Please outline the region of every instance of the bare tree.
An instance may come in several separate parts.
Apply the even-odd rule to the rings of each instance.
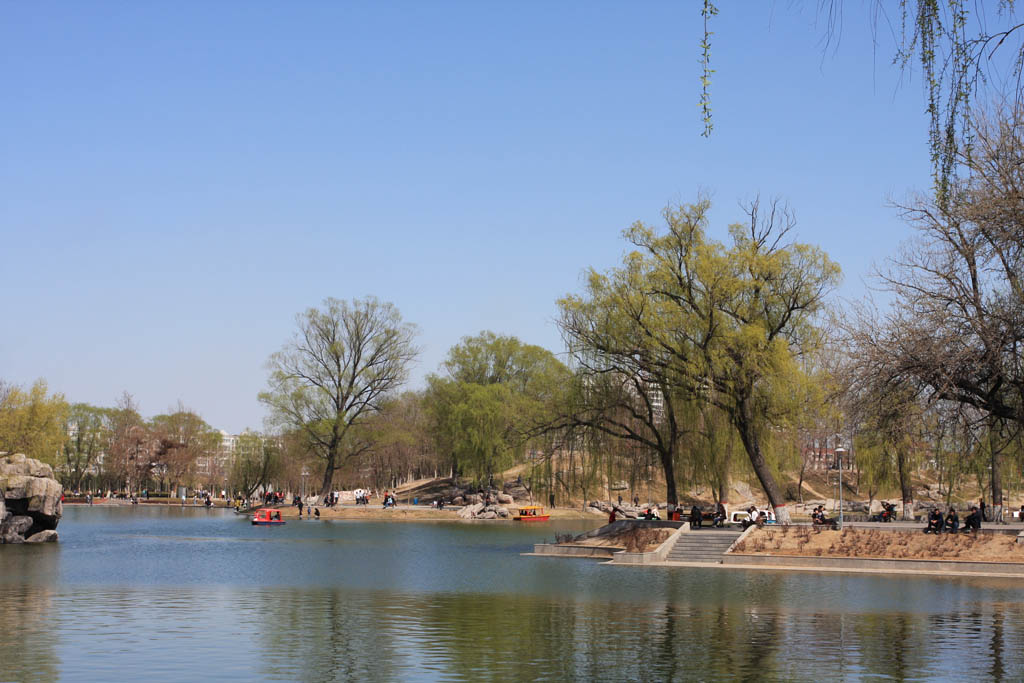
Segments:
[[[413,343],[416,328],[403,320],[395,305],[369,297],[349,302],[328,298],[319,309],[311,308],[297,317],[298,330],[293,339],[269,359],[269,389],[259,395],[259,400],[270,408],[272,420],[285,430],[294,430],[304,435],[308,449],[325,462],[320,495],[325,496],[331,491],[335,470],[342,461],[357,457],[368,450],[372,444],[365,438],[367,431],[355,429],[370,415],[380,410],[382,402],[402,385],[418,352]]]
[[[904,217],[918,232],[879,278],[894,300],[889,312],[867,316],[860,327],[863,370],[889,386],[909,386],[926,401],[948,401],[973,407],[994,422],[1024,424],[1024,282],[1024,123],[1024,111],[1001,109],[994,115],[977,119],[972,153],[960,159],[971,175],[955,184],[945,202],[920,196],[899,207]],[[993,515],[1001,516],[1002,495],[998,448],[991,449]]]

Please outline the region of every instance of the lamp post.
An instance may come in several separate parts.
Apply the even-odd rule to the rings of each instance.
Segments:
[[[302,499],[305,500],[305,493],[306,479],[309,474],[308,470],[304,467],[301,472],[302,484]]]
[[[843,513],[843,494],[842,481],[843,461],[846,451],[845,447],[837,446],[835,451],[838,462],[839,476],[839,504],[840,508],[839,515],[839,521],[840,527],[842,527],[844,518]]]

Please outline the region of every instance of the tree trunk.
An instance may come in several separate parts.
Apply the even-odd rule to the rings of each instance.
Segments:
[[[328,453],[324,473],[323,481],[319,495],[324,498],[330,493],[333,481],[333,475],[336,468],[336,448],[331,448]]]
[[[991,517],[990,521],[996,523],[1002,523],[1003,519],[1003,510],[1002,479],[999,464],[1001,449],[997,449],[996,437],[994,429],[990,426],[989,435],[989,444],[991,456],[991,497],[992,501],[991,510]]]
[[[777,522],[788,526],[791,520],[789,511],[786,507],[782,494],[768,465],[762,453],[756,433],[749,403],[743,400],[738,407],[737,416],[737,426],[742,441],[752,466],[775,513]]]
[[[801,462],[798,485],[798,498],[801,504],[803,503],[803,494],[802,489],[807,461],[807,457],[802,457]]]
[[[674,454],[671,448],[666,450],[662,450],[659,454],[664,475],[666,479],[666,488],[667,504],[674,506],[678,505],[678,497],[674,471]]]
[[[911,482],[905,455],[902,449],[897,449],[896,455],[899,481],[903,506],[902,519],[905,520],[913,521],[913,495]]]

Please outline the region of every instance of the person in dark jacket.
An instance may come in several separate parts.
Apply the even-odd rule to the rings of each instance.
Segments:
[[[972,532],[980,530],[982,518],[977,506],[972,506],[970,514],[965,518],[963,532]]]
[[[951,505],[945,519],[945,525],[947,533],[956,533],[959,528],[959,518],[955,509]]]
[[[933,508],[929,515],[926,530],[925,528],[925,533],[931,533],[938,534],[943,531],[944,523],[942,514],[937,508]]]

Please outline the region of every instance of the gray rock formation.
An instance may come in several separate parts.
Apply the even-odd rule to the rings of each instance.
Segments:
[[[508,518],[510,513],[508,509],[499,505],[486,505],[482,503],[475,503],[465,507],[456,514],[463,519],[475,519],[482,520],[504,518]]]
[[[54,530],[43,530],[25,539],[25,543],[38,543],[57,542],[58,538],[58,533]]]
[[[56,528],[62,515],[62,487],[54,477],[50,466],[20,454],[0,458],[0,543],[7,544],[22,543],[28,538],[39,538],[35,542],[51,542],[57,540]]]

